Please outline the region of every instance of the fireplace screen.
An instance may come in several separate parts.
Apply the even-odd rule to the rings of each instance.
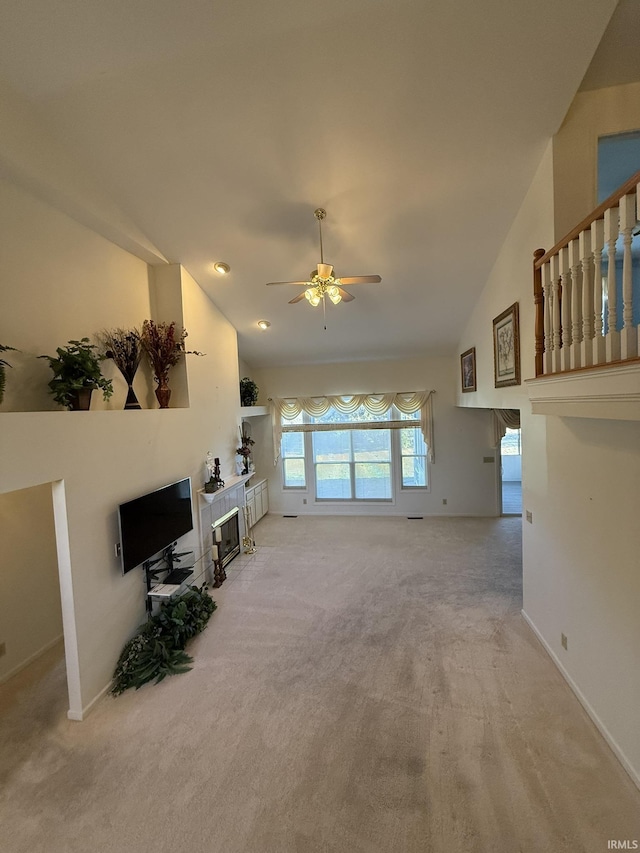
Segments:
[[[218,558],[223,568],[236,556],[240,553],[238,507],[235,507],[212,523],[212,536],[213,544],[218,550]]]

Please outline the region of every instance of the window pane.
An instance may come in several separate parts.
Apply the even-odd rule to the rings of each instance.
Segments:
[[[354,460],[359,462],[372,461],[380,461],[389,462],[391,457],[390,438],[390,430],[383,430],[376,429],[372,430],[357,430],[352,432]]]
[[[416,427],[400,430],[401,446],[401,450],[402,454],[413,455],[426,455],[426,445],[420,428]]]
[[[284,459],[283,466],[284,486],[290,488],[304,488],[306,485],[304,459],[298,458],[292,459]]]
[[[350,466],[348,463],[331,464],[322,463],[315,466],[316,474],[316,491],[318,499],[352,499],[351,489]]]
[[[284,433],[282,437],[282,455],[284,458],[289,457],[304,457],[304,437],[303,433]]]
[[[402,483],[403,487],[426,487],[426,462],[424,456],[404,456],[402,459]]]
[[[391,499],[391,473],[390,464],[386,463],[379,463],[367,462],[367,463],[355,463],[356,493],[356,497],[360,499]]]
[[[351,458],[351,444],[349,431],[342,430],[340,431],[321,432],[313,434],[313,440],[314,462],[348,462]]]

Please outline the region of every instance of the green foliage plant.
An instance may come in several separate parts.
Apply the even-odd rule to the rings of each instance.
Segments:
[[[255,382],[248,377],[243,377],[240,381],[240,391],[241,403],[242,407],[255,405],[258,398],[259,389]]]
[[[12,366],[5,360],[0,358],[0,404],[3,400],[6,380],[5,368]],[[16,349],[10,346],[2,345],[0,343],[0,352],[13,351],[17,351]]]
[[[105,401],[113,394],[113,388],[111,380],[105,378],[101,373],[100,362],[104,357],[96,353],[96,347],[89,342],[89,338],[84,337],[79,340],[70,340],[67,346],[57,348],[55,356],[44,355],[39,357],[49,360],[49,365],[54,374],[52,380],[48,384],[55,401],[64,407],[71,408],[75,395],[83,389],[102,390]]]
[[[133,637],[125,644],[114,671],[111,693],[116,696],[133,686],[137,689],[150,681],[161,682],[166,676],[190,671],[193,660],[184,650],[187,643],[192,637],[204,630],[216,606],[204,586],[192,586],[181,595],[162,603],[157,613],[141,626]]]

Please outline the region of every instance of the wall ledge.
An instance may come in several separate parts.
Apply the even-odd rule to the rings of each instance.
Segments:
[[[525,380],[533,414],[617,420],[640,420],[640,361],[628,362]]]

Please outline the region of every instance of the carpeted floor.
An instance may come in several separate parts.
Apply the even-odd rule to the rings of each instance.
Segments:
[[[213,594],[219,607],[206,631],[189,648],[195,659],[194,671],[116,698],[106,697],[83,723],[67,722],[63,667],[53,653],[0,688],[0,850],[10,853],[364,853],[602,853],[611,839],[640,839],[640,796],[521,617],[520,519],[269,518],[257,525],[258,554],[231,563],[228,582]]]

